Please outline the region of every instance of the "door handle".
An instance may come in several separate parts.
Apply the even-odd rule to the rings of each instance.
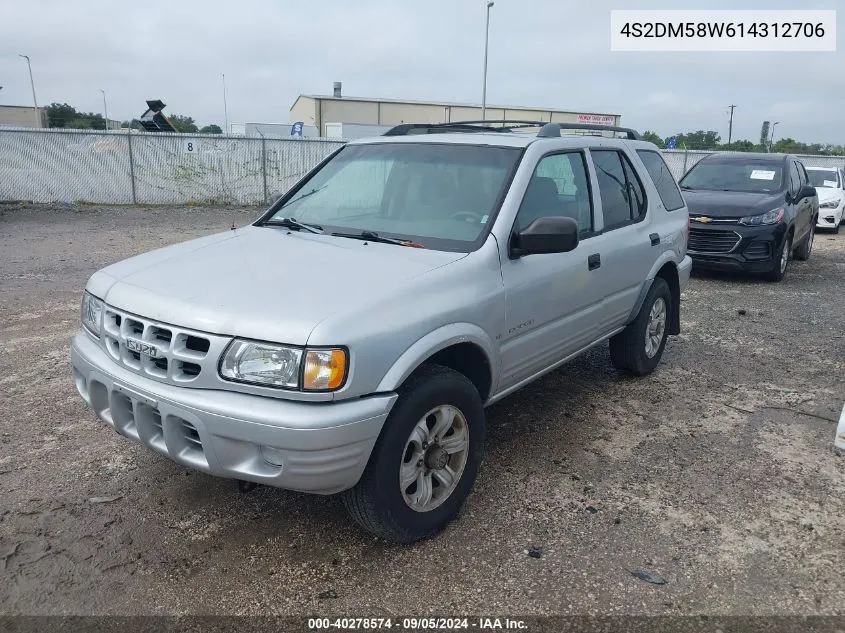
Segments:
[[[600,254],[591,254],[588,258],[588,270],[594,270],[600,267],[601,263]]]
[[[651,245],[655,246],[660,244],[660,237],[658,233],[653,233],[648,237],[650,237]]]

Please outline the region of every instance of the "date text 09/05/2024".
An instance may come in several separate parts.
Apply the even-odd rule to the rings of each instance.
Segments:
[[[527,624],[522,620],[508,618],[490,617],[468,618],[407,617],[403,618],[380,618],[309,618],[308,623],[308,630],[330,630],[335,629],[358,630],[391,629],[412,631],[429,630],[435,631],[440,630],[527,630]]]

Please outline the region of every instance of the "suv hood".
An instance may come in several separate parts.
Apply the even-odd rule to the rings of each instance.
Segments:
[[[316,325],[339,310],[370,301],[415,277],[465,257],[465,253],[452,253],[291,231],[282,228],[249,226],[240,229],[180,243],[127,259],[98,271],[89,281],[87,289],[114,307],[164,323],[216,334],[229,335],[303,346]]]
[[[716,218],[737,218],[766,212],[785,204],[785,196],[784,192],[774,193],[757,193],[722,191],[682,190],[683,196],[687,203],[691,216],[703,215]]]

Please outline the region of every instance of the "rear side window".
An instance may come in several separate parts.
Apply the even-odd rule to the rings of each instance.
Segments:
[[[656,188],[660,198],[666,210],[671,211],[679,209],[684,206],[684,200],[675,180],[663,158],[658,152],[647,150],[637,150],[637,153],[644,164]]]
[[[590,150],[596,172],[604,219],[604,231],[612,230],[640,220],[644,217],[647,207],[642,187],[627,158],[622,153],[615,150]]]

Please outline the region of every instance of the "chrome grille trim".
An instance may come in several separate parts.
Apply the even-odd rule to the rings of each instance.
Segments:
[[[197,331],[157,321],[107,305],[104,309],[101,344],[114,361],[137,373],[158,381],[186,387],[206,387],[219,384],[216,367],[217,361],[231,338]],[[132,341],[133,350],[127,344],[128,339]]]

